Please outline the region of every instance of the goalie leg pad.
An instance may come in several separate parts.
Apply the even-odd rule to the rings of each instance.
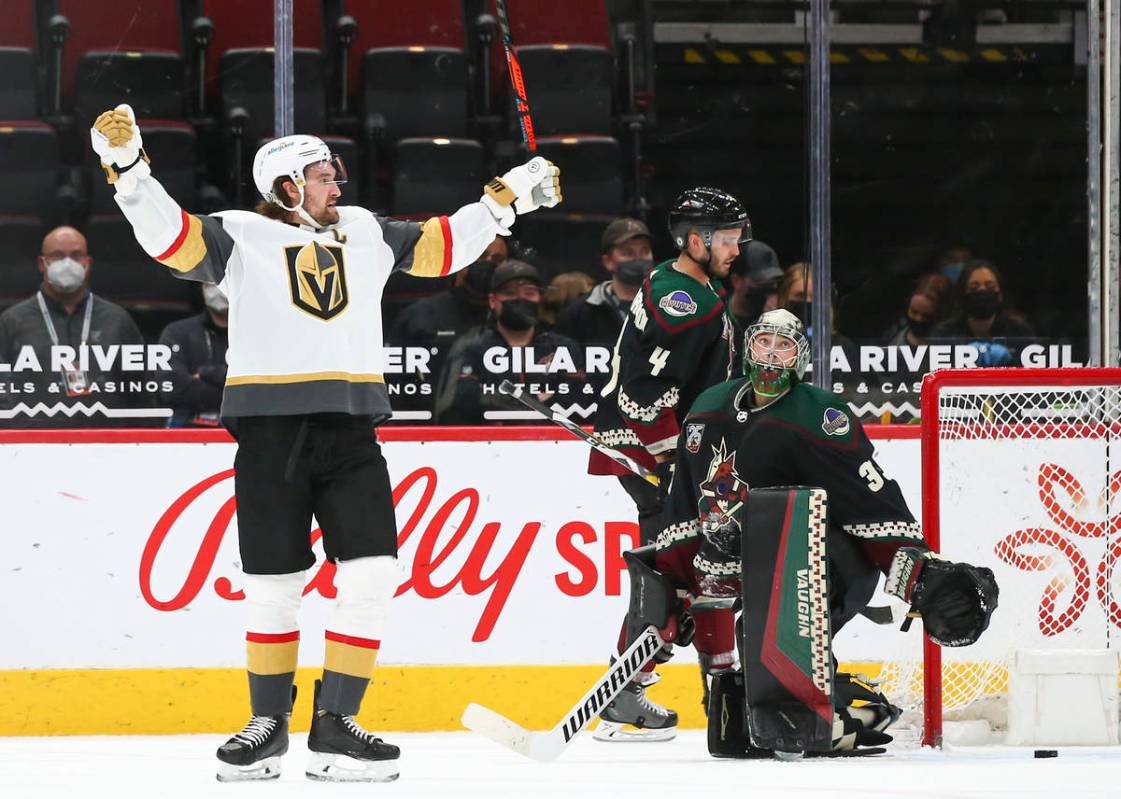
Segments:
[[[827,752],[832,750],[834,727],[832,641],[829,613],[829,577],[827,553],[827,502],[824,490],[802,487],[753,489],[738,514],[742,531],[743,639],[742,644],[748,727],[752,743],[759,748],[787,752]]]
[[[654,567],[656,546],[651,545],[627,551],[622,554],[630,579],[630,596],[627,620],[627,645],[631,644],[650,624],[661,630],[669,628],[672,620],[676,620],[678,601],[676,589],[672,581]],[[676,623],[667,638],[670,642],[676,638]]]

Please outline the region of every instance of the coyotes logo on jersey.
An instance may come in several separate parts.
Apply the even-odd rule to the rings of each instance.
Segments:
[[[735,451],[729,452],[723,437],[719,444],[713,447],[713,457],[708,468],[706,478],[699,486],[701,497],[698,503],[699,517],[705,537],[726,554],[739,555],[740,527],[734,516],[748,497],[749,485],[739,477],[735,465]]]

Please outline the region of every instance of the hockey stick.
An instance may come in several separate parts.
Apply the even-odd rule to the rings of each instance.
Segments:
[[[587,432],[565,416],[553,410],[525,391],[523,387],[505,379],[498,388],[501,393],[511,396],[583,440],[617,464],[657,486],[659,482],[657,475],[624,453],[609,446],[596,436]]]
[[[663,640],[656,627],[650,625],[641,634],[618,658],[607,671],[551,730],[541,732],[529,731],[493,710],[474,703],[468,705],[462,715],[461,722],[464,727],[522,755],[541,762],[551,761],[561,754],[568,745],[600,711],[610,703],[663,646]]]
[[[513,47],[510,24],[505,0],[496,0],[497,14],[503,38],[503,42],[510,80],[515,96],[515,107],[522,135],[523,140],[529,152],[537,152],[536,139],[521,67]]]

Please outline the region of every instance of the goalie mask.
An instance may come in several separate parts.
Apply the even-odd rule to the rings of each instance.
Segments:
[[[753,388],[757,395],[770,398],[780,396],[790,389],[794,382],[802,379],[808,367],[810,356],[809,342],[804,333],[803,325],[797,317],[785,309],[777,309],[764,313],[745,333],[744,372],[751,380]]]
[[[272,140],[260,147],[255,156],[253,166],[253,175],[255,186],[266,202],[274,203],[285,210],[297,213],[304,222],[315,228],[323,228],[322,224],[314,220],[303,208],[306,182],[305,169],[312,164],[323,163],[335,169],[335,178],[323,181],[341,185],[347,182],[346,170],[340,157],[332,153],[324,141],[317,137],[308,135],[293,135]],[[274,190],[277,178],[290,179],[299,191],[299,200],[294,207],[287,206],[283,195],[278,196]]]

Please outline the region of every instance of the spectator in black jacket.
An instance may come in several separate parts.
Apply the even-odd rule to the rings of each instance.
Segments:
[[[403,309],[395,321],[387,337],[387,345],[406,347],[436,347],[444,349],[459,337],[477,331],[484,323],[488,312],[487,301],[491,275],[495,266],[508,258],[507,241],[501,236],[496,236],[477,262],[455,274],[452,286],[447,290],[420,300]]]
[[[604,231],[601,242],[603,267],[611,274],[611,279],[598,285],[585,297],[569,304],[557,321],[555,332],[569,337],[585,345],[614,346],[630,303],[653,267],[653,259],[650,232],[644,223],[636,219],[620,218],[611,222]]]
[[[148,424],[152,414],[138,409],[151,409],[157,386],[152,382],[167,373],[148,372],[149,364],[141,333],[126,310],[93,294],[89,287],[93,261],[88,252],[85,237],[75,228],[65,226],[52,229],[43,240],[37,265],[43,279],[39,291],[0,314],[0,362],[8,367],[0,382],[0,426],[68,428],[87,426],[135,426]]]
[[[498,388],[505,379],[523,385],[545,403],[554,398],[564,406],[583,402],[584,363],[580,349],[570,338],[541,330],[539,323],[542,281],[536,268],[527,263],[511,259],[495,268],[488,302],[494,322],[478,335],[464,342],[449,359],[442,378],[437,403],[438,422],[455,424],[478,424],[496,418],[487,411],[525,410],[517,402],[499,392]]]
[[[219,427],[220,406],[227,371],[226,354],[228,347],[228,299],[217,285],[208,283],[201,286],[205,309],[203,313],[169,324],[162,333],[160,343],[171,348],[171,390],[161,393],[162,400],[172,407],[173,414],[168,423],[168,427]]]

